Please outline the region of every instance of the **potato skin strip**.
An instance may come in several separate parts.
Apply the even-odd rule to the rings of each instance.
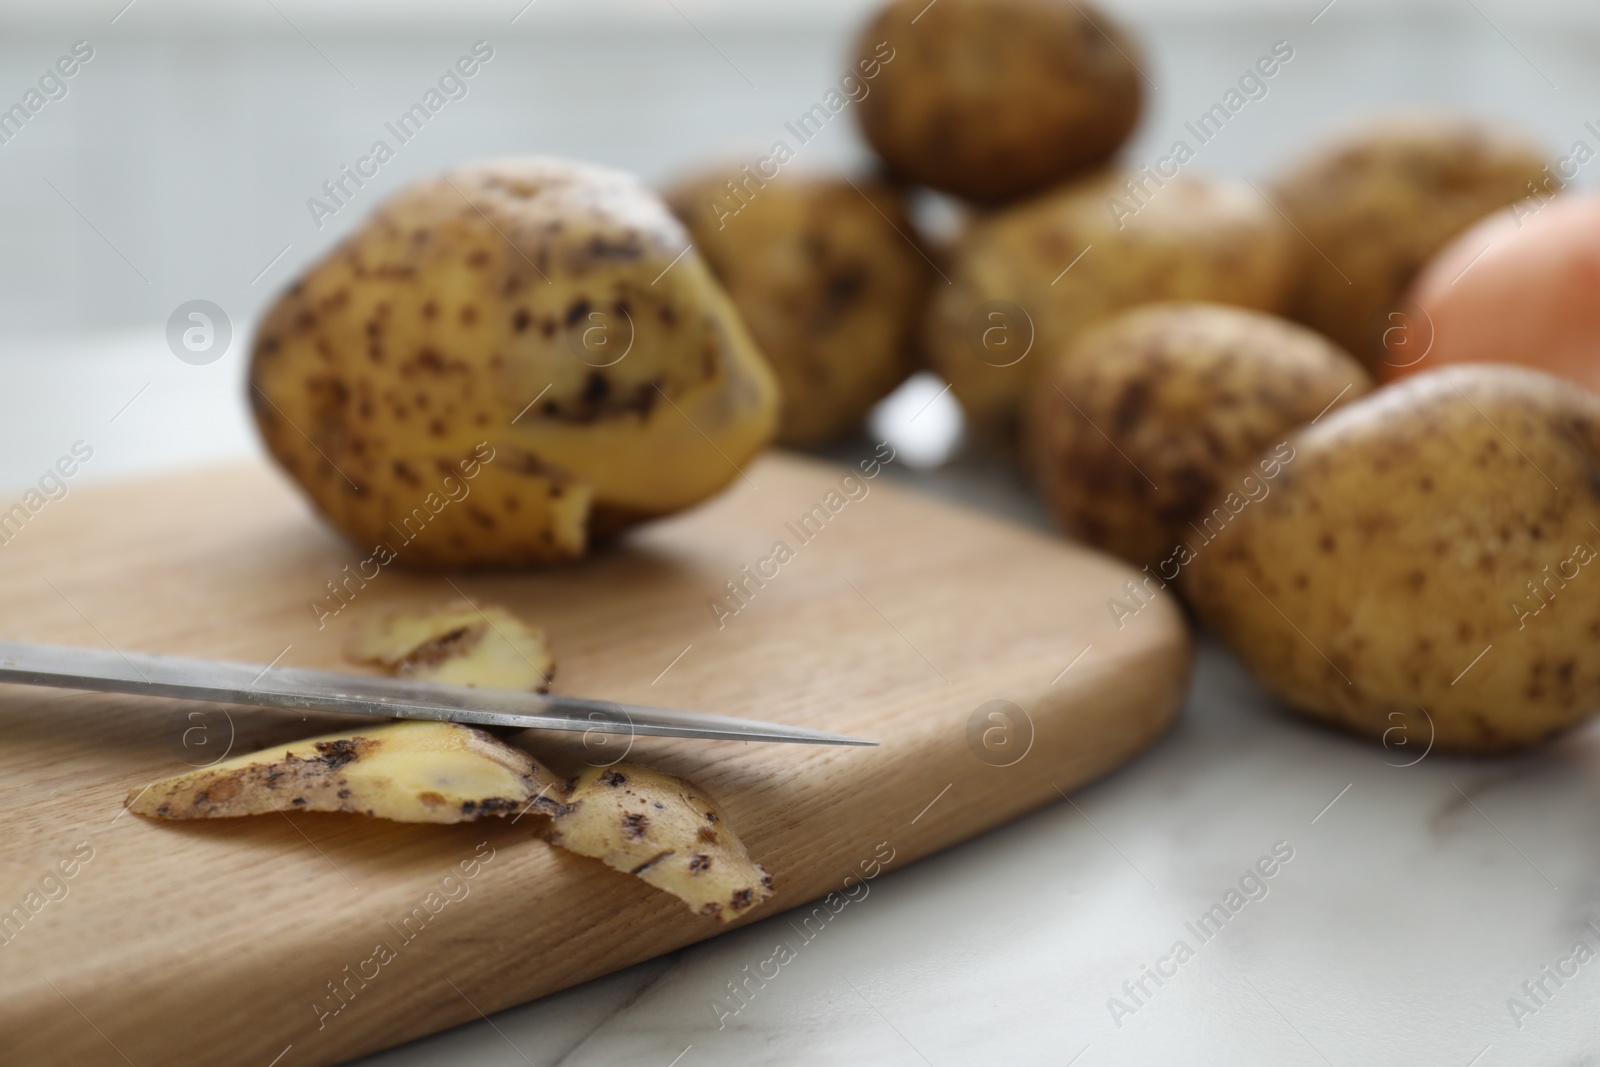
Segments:
[[[741,841],[728,829],[721,808],[693,783],[678,777],[636,765],[620,763],[607,768],[589,768],[580,774],[566,798],[566,810],[552,817],[550,841],[567,850],[599,859],[614,869],[634,875],[658,889],[679,897],[695,912],[727,923],[772,896],[772,880],[750,857]]]
[[[154,783],[131,796],[127,806],[136,814],[159,819],[227,818],[283,811],[351,812],[403,822],[455,823],[520,811],[531,804],[547,813],[559,810],[566,783],[526,754],[479,730],[457,724],[411,720],[301,740],[230,759]]]
[[[293,811],[347,812],[402,822],[455,823],[526,813],[550,819],[546,839],[556,847],[593,859],[680,899],[696,914],[728,923],[773,896],[772,881],[729,828],[721,808],[702,789],[682,778],[630,763],[585,770],[569,783],[520,750],[482,731],[457,724],[411,720],[291,742],[162,780],[130,795],[127,806],[136,814],[155,820],[214,819]]]

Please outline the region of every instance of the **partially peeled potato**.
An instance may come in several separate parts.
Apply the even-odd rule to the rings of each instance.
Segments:
[[[630,174],[556,159],[521,158],[465,166],[404,188],[287,290],[267,312],[256,337],[250,368],[251,400],[267,448],[331,523],[362,549],[377,545],[378,561],[434,566],[550,564],[584,556],[592,542],[636,522],[689,507],[725,487],[773,436],[779,404],[775,380],[722,290],[662,202]]]

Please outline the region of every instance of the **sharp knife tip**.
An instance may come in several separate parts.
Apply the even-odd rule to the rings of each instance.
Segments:
[[[846,746],[869,747],[879,747],[879,741],[845,735],[822,735],[803,739],[812,743],[819,743]]]
[[[770,742],[836,746],[869,747],[878,747],[880,743],[874,740],[846,735],[828,733],[820,731],[790,732],[746,736],[738,739],[748,742]]]

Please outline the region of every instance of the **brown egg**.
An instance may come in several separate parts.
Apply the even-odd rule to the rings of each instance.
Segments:
[[[1524,201],[1489,217],[1449,244],[1423,271],[1392,334],[1383,375],[1388,379],[1450,363],[1481,362],[1518,363],[1536,367],[1600,391],[1600,194],[1584,193]]]

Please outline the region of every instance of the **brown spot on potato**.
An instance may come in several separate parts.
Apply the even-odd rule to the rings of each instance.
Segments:
[[[664,860],[676,854],[675,850],[664,850],[649,858],[629,871],[630,875],[639,876]]]
[[[629,233],[623,235],[619,238],[611,238],[598,234],[590,238],[587,248],[590,257],[594,259],[632,260],[640,257],[643,250],[637,233]]]
[[[219,804],[232,800],[244,791],[244,777],[240,774],[235,774],[212,784],[206,791],[199,793],[196,797],[196,804],[206,802]]]
[[[850,264],[837,268],[824,278],[822,296],[808,322],[809,326],[814,333],[825,333],[836,328],[839,319],[849,312],[866,291],[868,279],[867,268],[860,264]]]
[[[359,737],[352,737],[328,741],[317,742],[314,747],[319,754],[320,761],[329,769],[335,769],[359,760],[374,744],[367,738]]]
[[[404,460],[395,460],[392,464],[392,469],[397,479],[412,487],[419,487],[422,483],[420,476]]]
[[[1152,397],[1152,383],[1144,380],[1135,379],[1125,385],[1113,410],[1112,425],[1116,433],[1125,435],[1132,431],[1146,416]]]

